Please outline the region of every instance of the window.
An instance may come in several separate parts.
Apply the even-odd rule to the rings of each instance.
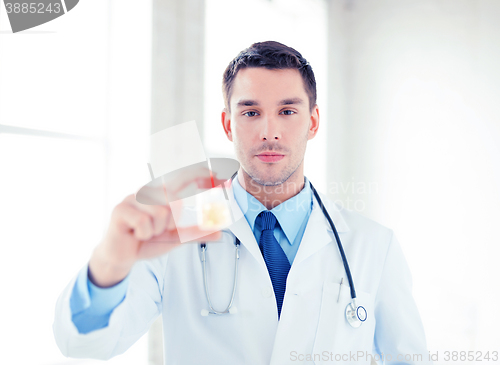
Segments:
[[[52,325],[57,297],[70,280],[86,262],[105,231],[111,210],[119,201],[149,180],[146,162],[149,125],[151,3],[147,1],[138,6],[130,1],[110,2],[89,0],[81,2],[69,13],[51,22],[21,33],[11,34],[3,2],[0,9],[0,240],[2,251],[0,258],[0,284],[2,288],[1,319],[3,332],[10,340],[0,354],[0,363],[65,364],[97,364],[101,361],[67,359],[59,352],[53,336]],[[110,360],[111,364],[147,364],[147,339],[145,335],[127,353]]]

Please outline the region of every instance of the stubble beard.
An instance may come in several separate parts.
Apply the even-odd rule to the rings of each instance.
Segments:
[[[279,172],[279,176],[275,177],[273,176],[265,178],[262,175],[265,173],[260,173],[252,162],[250,161],[256,153],[259,153],[262,149],[255,153],[251,150],[252,154],[248,155],[241,149],[239,145],[235,145],[237,154],[241,162],[244,159],[247,163],[240,163],[241,166],[245,173],[250,177],[252,181],[262,186],[276,186],[284,184],[297,170],[302,163],[304,159],[307,142],[307,136],[306,134],[304,146],[301,151],[302,157],[296,164],[286,166],[283,171]],[[278,152],[283,149],[271,149],[274,151]],[[291,156],[292,155],[286,152],[286,157]],[[249,160],[246,156],[251,156]]]
[[[257,169],[252,169],[248,171],[244,170],[253,181],[262,186],[276,186],[284,184],[295,172],[300,165],[301,161],[295,166],[286,166],[285,170],[281,171],[277,177],[272,176],[265,179],[261,176],[259,176],[259,172],[251,170],[255,170]]]

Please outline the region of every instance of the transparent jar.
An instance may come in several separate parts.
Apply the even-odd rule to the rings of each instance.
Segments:
[[[218,186],[219,187],[212,188],[196,195],[197,223],[200,229],[214,232],[228,227],[232,223],[230,206],[229,201],[226,197],[226,193],[222,187]]]

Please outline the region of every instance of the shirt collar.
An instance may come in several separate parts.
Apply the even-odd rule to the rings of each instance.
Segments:
[[[276,217],[280,225],[290,244],[293,245],[298,232],[305,218],[310,214],[312,207],[312,193],[308,179],[304,177],[305,182],[304,187],[298,194],[275,207],[271,211]],[[243,212],[250,227],[254,232],[256,218],[261,212],[267,210],[267,208],[243,188],[236,177],[233,181],[233,190],[235,199]]]

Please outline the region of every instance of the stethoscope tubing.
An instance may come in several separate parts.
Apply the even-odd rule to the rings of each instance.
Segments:
[[[342,245],[337,231],[335,226],[328,212],[324,206],[317,191],[313,186],[311,182],[309,182],[312,190],[323,212],[329,223],[332,228],[334,235],[336,239],[337,245],[341,255],[343,263],[348,279],[350,288],[351,296],[353,300],[356,298],[356,294],[352,277],[346,256]]]
[[[233,303],[237,286],[238,271],[239,251],[240,242],[238,238],[236,238],[235,247],[235,260],[234,279],[232,293],[230,301],[228,305],[224,311],[218,311],[214,309],[210,298],[207,279],[206,270],[206,243],[204,242],[200,244],[201,250],[201,255],[202,267],[204,275],[203,274],[204,281],[203,281],[206,298],[208,302],[210,310],[210,313],[218,315],[229,313]]]

